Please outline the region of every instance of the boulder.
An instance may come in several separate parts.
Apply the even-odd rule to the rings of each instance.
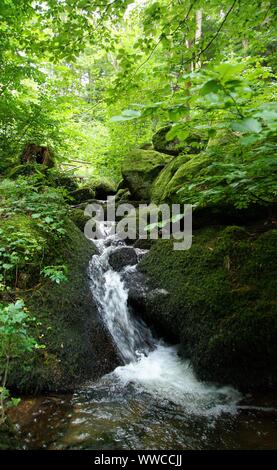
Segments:
[[[191,170],[188,169],[186,174],[186,164],[191,161],[193,157],[189,155],[180,155],[167,164],[157,177],[154,182],[151,189],[151,199],[153,202],[158,204],[163,202],[180,203],[182,198],[178,193],[178,191],[184,184],[186,182],[188,183],[191,179]]]
[[[60,239],[44,235],[36,221],[24,215],[20,215],[20,230],[29,230],[31,238],[44,246],[43,265],[64,265],[68,266],[67,281],[59,284],[46,279],[40,275],[41,263],[42,259],[40,254],[27,262],[26,266],[20,266],[19,274],[30,274],[27,289],[17,289],[17,297],[22,298],[31,314],[37,318],[31,334],[47,347],[34,355],[28,355],[19,363],[13,363],[8,378],[8,388],[21,393],[62,392],[72,391],[88,379],[96,379],[111,371],[120,363],[113,343],[101,320],[90,288],[87,267],[92,255],[96,253],[96,248],[92,242],[88,241],[77,227],[70,220],[66,222],[66,235]],[[11,225],[15,227],[16,221],[11,220]]]
[[[115,201],[118,202],[124,202],[128,201],[130,197],[130,193],[128,189],[123,189],[123,188],[118,190],[115,196]]]
[[[86,215],[85,216],[84,210],[83,210],[79,208],[75,208],[70,210],[69,215],[70,218],[79,229],[83,232],[85,226],[88,221],[89,219],[90,221],[90,216]]]
[[[97,179],[92,181],[91,186],[92,184],[92,189],[94,190],[96,199],[102,200],[106,200],[107,196],[112,196],[116,194],[116,185],[112,182],[110,180],[106,179],[102,178],[104,179]]]
[[[138,312],[148,324],[152,324],[165,337],[181,343],[183,356],[190,359],[195,370],[200,379],[225,384],[230,384],[244,391],[277,388],[277,316],[276,301],[277,281],[275,264],[277,235],[276,230],[258,231],[256,226],[244,228],[236,226],[229,226],[224,228],[210,227],[195,232],[191,249],[184,251],[174,251],[171,240],[158,240],[138,264],[138,270],[145,275],[148,290],[161,289],[161,295],[149,297],[140,302]],[[133,305],[139,301],[135,299]]]
[[[125,186],[129,189],[132,198],[136,200],[146,201],[150,200],[152,183],[166,164],[170,162],[172,158],[171,156],[160,153],[153,150],[148,150],[136,149],[129,153],[124,159],[122,163],[122,174]]]
[[[76,176],[64,173],[65,172],[60,171],[55,168],[54,168],[47,171],[47,180],[50,185],[56,188],[59,187],[64,188],[69,192],[67,193],[71,193],[74,191],[78,190],[79,186],[78,179]]]
[[[86,186],[79,188],[71,192],[70,193],[71,203],[77,205],[86,202],[88,203],[95,199],[95,194],[94,190],[90,187]]]
[[[121,271],[125,266],[137,264],[138,260],[136,252],[134,248],[130,247],[120,247],[113,251],[111,252],[109,256],[109,263],[112,268],[116,271]]]

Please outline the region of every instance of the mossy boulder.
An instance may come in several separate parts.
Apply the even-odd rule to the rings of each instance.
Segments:
[[[83,232],[85,226],[88,221],[89,219],[90,221],[90,216],[86,215],[84,211],[85,210],[83,210],[79,208],[75,208],[71,210],[70,209],[69,216],[70,218],[79,229]]]
[[[155,180],[152,186],[151,191],[151,200],[156,203],[168,202],[177,203],[181,202],[181,198],[178,191],[183,185],[186,181],[190,181],[191,175],[185,169],[187,163],[191,161],[192,157],[189,155],[180,155],[169,162],[159,174]]]
[[[71,204],[75,204],[77,205],[86,202],[91,202],[94,198],[95,200],[95,191],[89,186],[85,186],[77,189],[71,192],[70,193],[70,199]]]
[[[136,149],[129,153],[124,159],[122,165],[122,174],[125,186],[129,189],[132,199],[146,201],[150,200],[152,183],[166,164],[170,162],[172,158],[171,156],[167,155],[151,150]]]
[[[176,156],[184,152],[192,154],[196,154],[202,151],[206,147],[208,140],[207,136],[203,133],[192,131],[186,139],[181,143],[177,137],[173,138],[172,140],[168,140],[167,135],[172,128],[171,124],[160,129],[153,135],[152,140],[154,149],[160,152],[171,155]]]
[[[277,231],[273,230],[258,233],[242,227],[214,228],[202,229],[195,232],[191,249],[184,251],[173,251],[172,240],[158,240],[138,265],[140,271],[146,276],[148,289],[153,290],[161,289],[169,295],[148,296],[140,307],[140,312],[148,323],[153,326],[165,337],[181,343],[183,356],[191,360],[193,366],[200,379],[233,385],[244,391],[249,390],[277,388],[277,306],[276,295],[277,289],[276,262],[276,253]]]
[[[108,196],[112,196],[116,194],[116,186],[113,182],[106,178],[101,178],[103,179],[96,179],[91,181],[91,186],[95,194],[95,198],[101,200],[105,200]]]
[[[10,389],[28,393],[72,391],[79,385],[89,378],[97,378],[110,371],[119,363],[113,344],[101,321],[90,287],[87,270],[89,261],[96,250],[94,244],[86,239],[79,229],[69,220],[65,221],[66,234],[61,238],[56,238],[42,231],[37,222],[26,215],[22,214],[2,222],[1,227],[8,224],[16,230],[16,226],[20,226],[24,233],[28,231],[30,238],[37,241],[44,248],[27,261],[25,266],[20,266],[19,275],[23,274],[29,277],[27,288],[19,287],[13,292],[2,294],[2,302],[10,302],[14,299],[19,298],[23,299],[31,315],[36,317],[37,325],[31,333],[47,348],[34,354],[28,355],[13,365],[9,374],[8,385]],[[40,274],[41,266],[66,265],[68,269],[68,280],[59,284],[47,280]]]
[[[128,201],[130,198],[130,193],[128,189],[122,189],[124,188],[120,189],[119,189],[116,194],[115,197],[116,202],[121,202]]]

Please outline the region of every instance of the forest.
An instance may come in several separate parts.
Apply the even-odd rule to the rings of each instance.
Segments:
[[[276,2],[269,0],[0,0],[0,449],[181,449],[276,449],[277,383],[276,232],[277,103]],[[189,250],[175,250],[172,237],[165,240],[160,237],[165,224],[159,219],[153,224],[147,208],[143,238],[138,233],[121,240],[111,235],[109,223],[99,226],[104,239],[91,241],[84,233],[91,217],[87,206],[97,203],[106,215],[108,196],[117,207],[134,207],[129,219],[138,222],[140,205],[189,205],[192,209],[192,244]],[[185,216],[169,216],[167,226],[183,228]]]

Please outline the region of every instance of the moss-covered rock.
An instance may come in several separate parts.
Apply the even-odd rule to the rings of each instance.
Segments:
[[[184,175],[182,169],[184,165],[191,160],[192,157],[188,155],[180,155],[167,164],[163,170],[159,174],[154,182],[152,186],[151,193],[151,198],[153,202],[157,203],[161,203],[165,201],[170,202],[179,203],[181,198],[177,192],[187,180],[187,177],[190,178],[189,173],[188,175]]]
[[[40,240],[44,249],[25,266],[21,268],[19,272],[32,273],[31,280],[32,287],[27,289],[17,289],[15,293],[8,293],[2,296],[2,301],[12,301],[12,296],[23,299],[31,314],[37,318],[37,324],[32,334],[37,337],[39,342],[45,344],[46,348],[35,355],[27,356],[20,363],[14,364],[9,374],[8,387],[23,392],[60,391],[71,391],[85,380],[89,378],[97,378],[113,369],[118,363],[118,359],[110,338],[102,324],[90,289],[87,269],[90,258],[95,253],[96,249],[92,242],[88,241],[76,226],[70,221],[65,222],[66,234],[62,239],[57,239],[43,233],[35,221],[21,214],[22,223],[30,224],[30,237]],[[45,265],[66,265],[68,269],[68,281],[58,284],[47,280],[40,275],[41,262]]]
[[[171,155],[176,156],[184,152],[192,154],[196,154],[202,151],[206,146],[208,141],[207,136],[203,133],[191,132],[184,142],[180,143],[179,139],[175,138],[171,140],[168,140],[167,137],[168,132],[172,129],[172,125],[168,125],[158,130],[154,135],[152,139],[154,149],[160,152]]]
[[[150,199],[152,183],[167,163],[170,162],[172,157],[152,150],[148,150],[136,149],[129,153],[124,159],[122,165],[122,174],[125,185],[129,190],[133,199],[146,201]]]
[[[243,390],[277,387],[277,348],[276,255],[277,230],[270,230],[264,233],[251,233],[240,227],[201,229],[195,233],[191,249],[186,251],[173,251],[172,241],[158,240],[139,264],[139,270],[146,275],[148,286],[152,289],[166,289],[168,296],[151,296],[140,309],[148,323],[154,325],[160,333],[181,343],[183,356],[190,358],[199,378],[236,386]]]
[[[124,202],[129,200],[131,195],[128,189],[122,189],[124,188],[120,189],[119,189],[116,194],[115,197],[116,202]]]
[[[71,203],[76,205],[80,204],[84,202],[91,202],[95,197],[95,191],[89,186],[85,186],[77,189],[71,192],[70,191],[70,195]]]
[[[116,194],[116,186],[113,182],[106,178],[101,178],[103,179],[95,179],[91,181],[91,186],[94,191],[96,199],[102,200],[106,200],[107,196],[112,196]]]
[[[90,217],[83,212],[85,211],[79,208],[75,208],[71,210],[70,209],[69,216],[70,218],[79,229],[83,232],[85,226],[88,220],[90,220]]]

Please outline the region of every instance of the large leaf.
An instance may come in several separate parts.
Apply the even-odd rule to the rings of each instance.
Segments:
[[[222,89],[221,85],[219,81],[215,79],[211,79],[206,82],[201,89],[201,94],[204,95],[211,93],[217,93]]]
[[[141,112],[137,110],[126,109],[128,110],[124,110],[121,115],[114,116],[109,120],[112,122],[118,122],[131,120],[139,118],[141,116]]]
[[[232,125],[232,129],[239,132],[246,133],[260,133],[262,129],[262,127],[260,123],[257,119],[251,118],[246,118],[239,121],[234,122]]]

